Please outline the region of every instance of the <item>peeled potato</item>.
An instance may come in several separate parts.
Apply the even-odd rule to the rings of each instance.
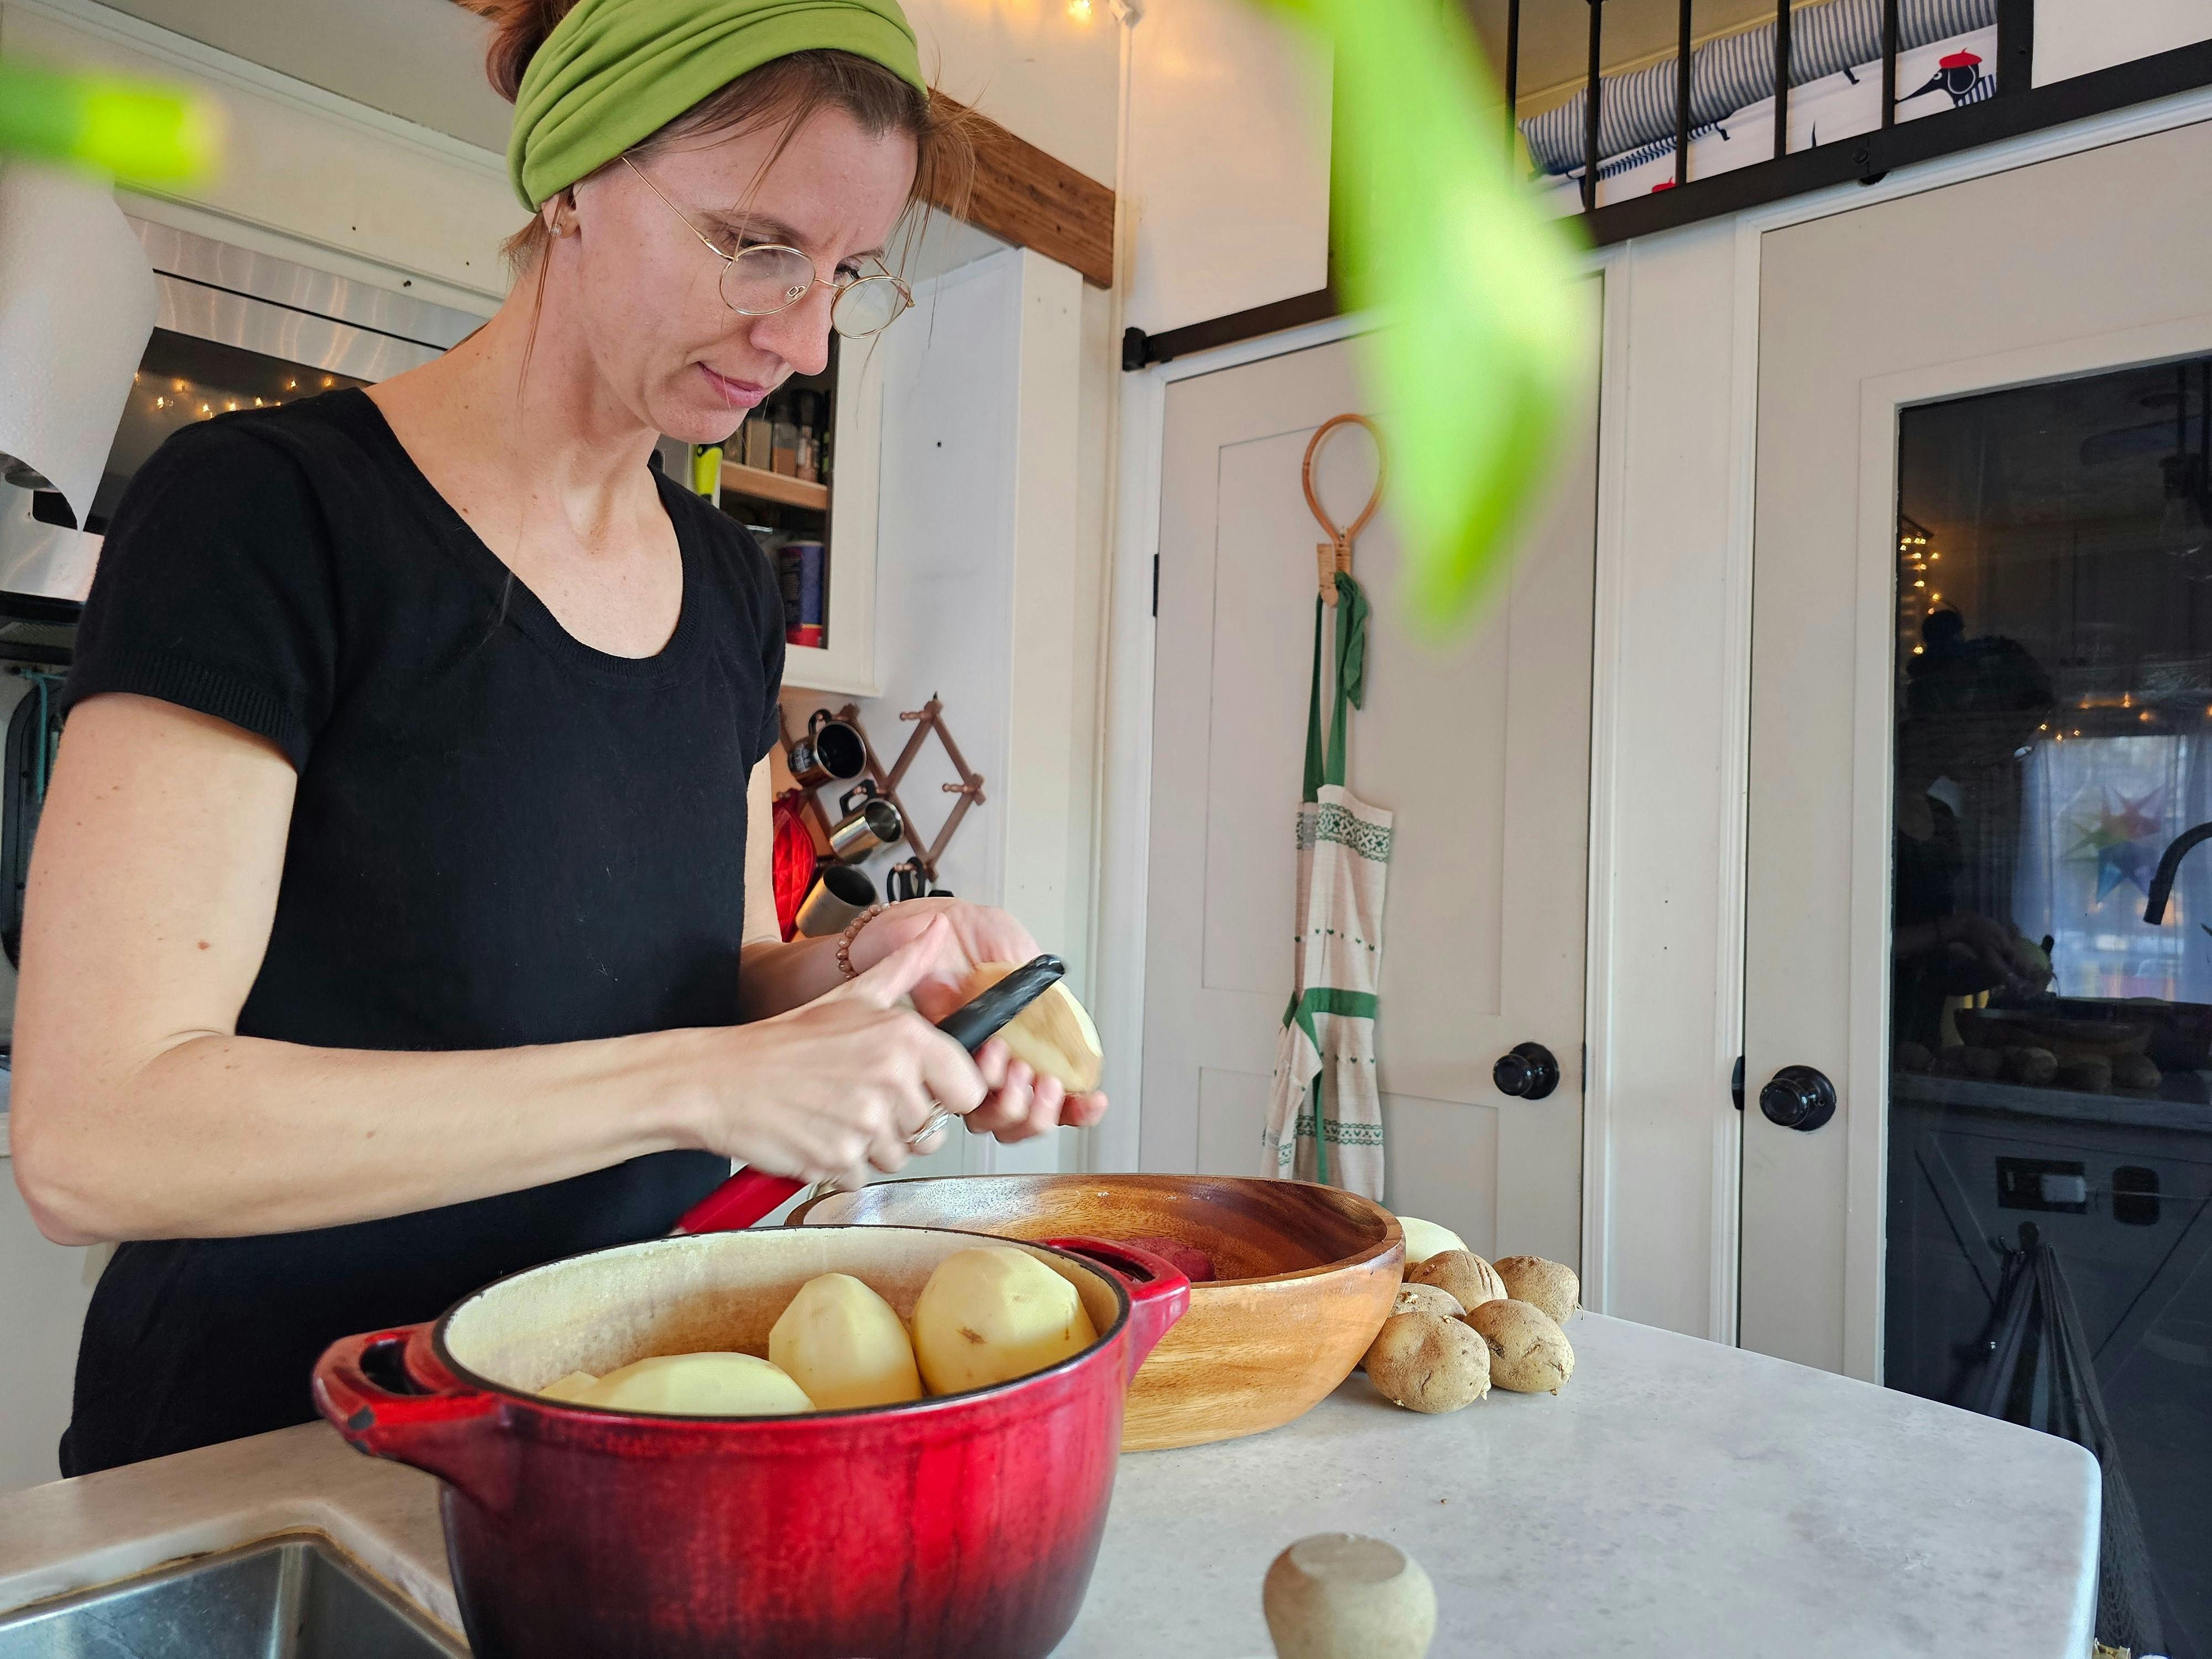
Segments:
[[[1484,1303],[1505,1297],[1508,1292],[1499,1276],[1489,1262],[1471,1252],[1463,1249],[1445,1250],[1406,1269],[1405,1282],[1438,1286],[1451,1294],[1467,1311]]]
[[[1401,1215],[1397,1218],[1404,1236],[1406,1263],[1410,1267],[1445,1251],[1466,1249],[1464,1243],[1456,1234],[1440,1225],[1418,1218]]]
[[[1454,1412],[1486,1395],[1491,1385],[1492,1353],[1482,1337],[1460,1320],[1433,1313],[1407,1312],[1387,1318],[1364,1360],[1368,1377],[1380,1393],[1397,1405],[1430,1414]]]
[[[578,1401],[586,1391],[596,1385],[600,1379],[587,1371],[575,1370],[535,1390],[538,1396],[565,1401]]]
[[[1056,982],[1029,1005],[998,1033],[1014,1058],[1026,1063],[1039,1075],[1056,1078],[1069,1093],[1086,1093],[1097,1088],[1103,1073],[1103,1048],[1091,1017],[1063,982]],[[965,994],[971,1000],[1022,965],[1010,963],[980,963],[970,975]]]
[[[645,1358],[612,1371],[574,1397],[578,1403],[609,1409],[716,1417],[738,1417],[790,1414],[815,1410],[812,1401],[793,1380],[766,1359],[736,1352],[702,1352]]]
[[[1486,1303],[1468,1311],[1463,1322],[1479,1334],[1490,1351],[1489,1378],[1498,1388],[1519,1393],[1548,1392],[1556,1395],[1572,1373],[1574,1360],[1571,1346],[1561,1328],[1544,1310],[1527,1303],[1510,1299]]]
[[[917,1301],[913,1319],[914,1346],[921,1373],[932,1394],[943,1395],[985,1387],[1046,1368],[1083,1350],[1097,1340],[1095,1329],[1074,1285],[1029,1252],[1008,1244],[961,1249],[935,1267]]]
[[[769,1336],[769,1360],[793,1380],[818,1409],[833,1410],[914,1401],[924,1393],[910,1341],[896,1312],[877,1292],[852,1275],[834,1273],[819,1275],[804,1285],[775,1323]]]
[[[1579,1279],[1572,1268],[1538,1256],[1517,1255],[1501,1258],[1493,1266],[1508,1297],[1539,1307],[1557,1323],[1563,1325],[1579,1305]]]

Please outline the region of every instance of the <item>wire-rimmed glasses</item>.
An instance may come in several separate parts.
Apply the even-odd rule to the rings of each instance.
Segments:
[[[750,317],[774,315],[799,302],[817,283],[833,288],[832,326],[846,337],[865,337],[882,331],[913,305],[911,293],[904,281],[886,272],[823,277],[811,258],[799,248],[776,244],[758,244],[726,252],[702,233],[653,180],[625,155],[622,160],[684,223],[699,242],[724,265],[718,287],[725,306],[738,314]]]

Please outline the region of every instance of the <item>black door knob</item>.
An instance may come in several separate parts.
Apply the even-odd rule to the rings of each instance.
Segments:
[[[1818,1069],[1797,1064],[1781,1067],[1759,1092],[1759,1102],[1763,1115],[1781,1127],[1808,1132],[1820,1128],[1833,1117],[1838,1099],[1832,1083]]]
[[[1553,1054],[1539,1042],[1522,1042],[1494,1063],[1493,1084],[1504,1094],[1530,1100],[1542,1099],[1555,1091],[1561,1075]]]

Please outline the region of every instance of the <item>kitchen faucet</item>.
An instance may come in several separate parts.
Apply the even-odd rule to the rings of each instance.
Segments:
[[[2212,821],[2194,826],[2177,836],[2163,852],[2148,891],[2144,916],[2147,925],[2160,925],[2178,871],[2183,858],[2197,845],[2212,836]]]

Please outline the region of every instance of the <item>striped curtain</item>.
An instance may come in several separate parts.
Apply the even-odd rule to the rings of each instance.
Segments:
[[[1690,127],[1695,131],[1774,94],[1775,27],[1771,22],[1698,46],[1692,53]],[[1792,13],[1790,83],[1798,86],[1881,58],[1882,0],[1828,0]],[[1676,58],[1641,70],[1602,78],[1598,154],[1602,160],[1671,138],[1675,131]],[[1583,164],[1588,88],[1560,106],[1519,124],[1533,162],[1541,174],[1562,175]],[[1996,0],[1900,0],[1899,47],[1900,52],[1996,24]]]

